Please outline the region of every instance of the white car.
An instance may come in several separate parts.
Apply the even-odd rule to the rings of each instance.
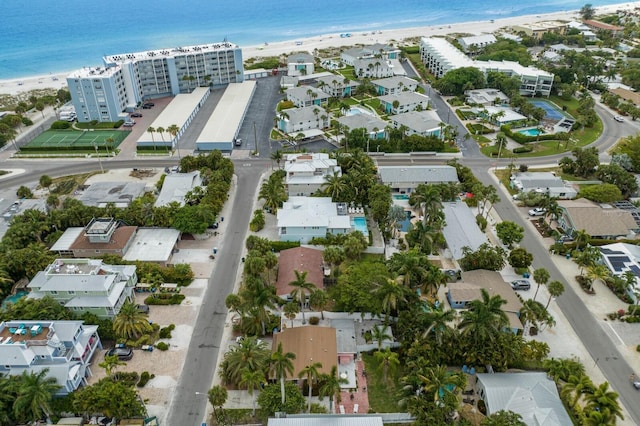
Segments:
[[[615,116],[614,119],[615,121],[620,122],[624,122],[624,118],[621,116]]]
[[[546,214],[546,210],[545,208],[537,207],[538,208],[530,209],[528,212],[529,216],[544,216],[545,212]]]

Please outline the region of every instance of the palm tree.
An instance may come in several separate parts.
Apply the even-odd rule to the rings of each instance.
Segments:
[[[119,366],[126,365],[126,362],[120,361],[117,355],[113,355],[109,356],[105,356],[104,362],[98,363],[99,367],[104,368],[107,376],[111,376],[113,370]]]
[[[266,324],[270,318],[270,309],[276,309],[276,303],[280,301],[280,299],[276,294],[276,290],[274,286],[270,285],[265,285],[259,284],[247,291],[247,300],[251,302],[252,308],[256,310],[257,316],[259,318],[262,330],[262,336],[266,335]],[[257,280],[256,281],[261,282],[261,280]]]
[[[549,296],[548,300],[546,304],[545,308],[548,308],[549,305],[552,298],[552,297],[555,298],[560,296],[564,292],[565,288],[563,283],[559,281],[555,280],[551,282],[550,282],[548,286]]]
[[[304,312],[304,307],[306,303],[307,295],[311,293],[316,288],[314,284],[306,280],[308,272],[307,271],[301,272],[295,269],[294,271],[296,279],[288,284],[294,288],[291,294],[294,300],[297,299],[300,305],[303,318],[302,325],[306,324],[306,320]]]
[[[457,318],[457,313],[452,309],[445,310],[439,309],[435,309],[425,314],[426,321],[430,324],[423,333],[423,337],[428,337],[433,331],[436,343],[440,346],[442,346],[444,337],[453,333],[453,330],[450,324]]]
[[[162,140],[164,143],[164,132],[167,130],[163,127],[157,127],[155,130],[156,132],[160,134]]]
[[[577,376],[585,376],[585,368],[579,360],[575,359],[560,359],[552,358],[544,361],[542,366],[547,370],[547,374],[555,380],[559,380],[568,381],[570,376],[574,375]]]
[[[137,339],[143,334],[152,330],[152,328],[147,318],[147,315],[139,311],[136,305],[129,301],[126,301],[123,305],[113,321],[113,329],[117,336],[129,339]]]
[[[259,388],[264,382],[264,375],[262,371],[252,371],[248,369],[244,369],[241,374],[241,379],[239,383],[240,386],[245,386],[250,394],[253,398],[252,405],[252,416],[256,417],[255,414],[257,394],[254,394],[255,390]]]
[[[259,193],[259,199],[265,199],[264,207],[268,209],[271,212],[276,212],[277,210],[287,198],[287,194],[283,183],[281,179],[269,179],[262,184]]]
[[[319,395],[322,397],[328,396],[330,399],[330,405],[329,412],[333,414],[333,406],[334,398],[338,405],[341,401],[341,384],[346,384],[349,380],[339,377],[337,366],[333,365],[329,374],[321,374],[319,380],[321,384],[319,388]]]
[[[386,321],[388,321],[390,314],[398,308],[398,304],[403,302],[406,303],[406,298],[407,288],[398,283],[398,280],[388,278],[376,289],[375,295],[382,301],[382,309],[386,316]]]
[[[285,403],[285,386],[284,386],[287,375],[292,375],[294,371],[293,361],[296,357],[295,353],[288,352],[284,353],[281,341],[276,351],[272,353],[269,363],[269,368],[270,374],[273,374],[280,381],[281,391],[281,402],[283,406]]]
[[[273,161],[275,161],[278,167],[279,170],[280,168],[280,162],[281,162],[283,158],[283,154],[281,150],[276,150],[270,154],[270,159]]]
[[[51,403],[54,393],[62,387],[57,384],[55,377],[47,377],[49,369],[43,369],[39,373],[23,371],[20,377],[18,395],[13,406],[14,412],[17,418],[29,420],[34,420],[42,418],[44,414],[49,417],[51,410]]]
[[[389,326],[385,324],[381,328],[378,324],[371,329],[371,339],[377,342],[377,350],[381,351],[382,343],[386,340],[392,341],[392,337],[389,331]]]
[[[311,408],[311,404],[312,390],[313,384],[317,379],[319,375],[319,371],[322,367],[322,363],[316,362],[306,366],[306,367],[301,370],[298,376],[300,378],[306,378],[308,386],[308,411],[310,414]]]
[[[592,393],[585,394],[585,399],[587,403],[585,409],[594,411],[607,412],[613,417],[619,417],[620,419],[624,419],[621,408],[618,401],[618,393],[610,390],[608,382],[604,382],[594,389]]]
[[[422,389],[429,394],[433,393],[434,402],[438,401],[446,394],[454,395],[455,397],[454,391],[456,387],[462,387],[466,382],[466,378],[459,373],[452,373],[448,371],[446,366],[436,366],[428,369],[427,368],[426,375],[418,374],[419,378],[423,384]]]
[[[321,312],[321,317],[324,321],[324,311],[329,305],[330,300],[328,295],[325,291],[320,289],[315,289],[317,290],[312,291],[309,297],[309,305],[315,310]]]
[[[270,352],[267,348],[265,343],[253,336],[242,338],[238,345],[233,345],[224,355],[222,372],[221,374],[226,383],[236,385],[240,382],[242,372],[245,368],[251,371],[264,371],[268,366],[268,362],[270,358]]]
[[[550,275],[548,271],[544,268],[539,268],[535,270],[534,269],[533,275],[534,281],[535,281],[537,285],[536,292],[535,292],[533,300],[536,300],[537,295],[541,285],[546,285],[549,279],[550,279]]]
[[[593,290],[593,284],[595,280],[599,279],[603,281],[610,275],[610,272],[606,266],[602,265],[592,265],[587,268],[587,277],[589,278],[590,284],[589,290]]]
[[[568,401],[571,408],[575,408],[578,402],[583,395],[593,393],[595,388],[590,378],[585,375],[579,376],[571,375],[566,383],[562,385],[561,395]]]
[[[338,172],[335,172],[331,175],[325,175],[325,181],[322,185],[323,192],[327,195],[331,197],[333,201],[341,201],[342,195],[346,192],[348,188],[346,183],[344,179]]]
[[[300,311],[300,306],[296,303],[290,302],[286,304],[285,303],[283,310],[285,317],[291,321],[291,326],[293,329],[293,320],[297,315]]]
[[[392,351],[388,347],[383,351],[379,349],[374,353],[374,357],[379,363],[379,367],[382,371],[384,384],[388,384],[388,373],[393,372],[400,362],[397,353]]]
[[[415,248],[406,252],[402,252],[394,253],[389,262],[389,268],[391,271],[403,276],[403,283],[408,288],[412,288],[420,286],[428,271],[425,265],[428,265],[428,261],[427,257],[417,251]]]
[[[498,334],[508,323],[508,319],[505,313],[501,308],[507,301],[498,295],[491,296],[486,289],[481,289],[482,300],[474,300],[469,303],[469,309],[462,313],[462,319],[458,326],[464,336],[472,340],[476,348],[494,342]]]
[[[435,186],[420,184],[412,194],[409,199],[409,204],[416,207],[423,216],[423,222],[427,225],[433,224],[442,214],[442,210],[441,197],[439,192]]]
[[[216,407],[223,408],[221,407],[225,404],[228,397],[228,393],[226,388],[219,385],[215,385],[209,390],[207,395],[208,399],[211,404],[213,408],[213,412],[215,419],[219,422],[218,415],[216,411]]]
[[[177,133],[178,133],[180,129],[176,124],[172,124],[165,130],[172,136],[172,140],[176,139]],[[178,153],[180,159],[180,155],[178,146],[178,142],[176,140],[175,146]]]

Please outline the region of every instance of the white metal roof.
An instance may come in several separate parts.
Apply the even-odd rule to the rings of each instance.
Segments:
[[[207,95],[210,89],[207,87],[199,87],[189,94],[177,94],[174,98],[150,125],[155,129],[162,128],[166,129],[175,124],[180,130],[186,123],[186,122],[193,112]],[[171,141],[173,138],[170,133],[166,131],[161,134],[157,132],[152,133],[145,131],[138,140],[138,142],[165,141]]]
[[[166,262],[170,257],[180,234],[178,230],[170,228],[139,228],[133,241],[123,258],[124,260],[133,261]]]
[[[247,80],[241,83],[230,83],[226,89],[219,102],[196,141],[196,144],[200,143],[223,142],[232,142],[237,133],[249,104],[256,86],[256,82],[252,80]]]
[[[452,253],[454,259],[459,259],[463,257],[463,248],[468,247],[473,251],[477,250],[482,244],[488,242],[486,235],[480,229],[477,224],[473,213],[466,203],[462,202],[448,202],[443,204],[446,225],[443,229],[443,234],[449,248]]]
[[[83,233],[84,229],[83,227],[71,227],[66,229],[62,236],[57,240],[50,250],[53,251],[63,251],[70,250],[71,245],[75,242],[78,237]]]

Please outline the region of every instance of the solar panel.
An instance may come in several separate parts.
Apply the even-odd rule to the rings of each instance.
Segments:
[[[625,266],[625,264],[621,262],[610,262],[614,271],[619,272],[623,270]]]
[[[615,262],[630,262],[630,259],[626,256],[611,256],[607,258],[610,260],[608,261]]]
[[[636,277],[640,277],[640,267],[639,267],[636,265],[631,265],[629,268],[634,274]]]

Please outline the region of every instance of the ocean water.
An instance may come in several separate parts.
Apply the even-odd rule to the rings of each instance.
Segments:
[[[135,1],[126,0],[97,1],[57,0],[28,0],[20,3],[4,4],[0,21],[0,79],[24,77],[71,70],[85,66],[101,65],[101,59],[104,55],[220,41],[226,39],[243,47],[331,33],[380,30],[504,18],[508,17],[579,9],[585,4],[585,0],[539,0],[535,2],[516,2],[512,0],[403,0],[396,2],[377,0],[324,0],[318,3],[298,0],[246,0],[242,1],[198,0],[183,2],[173,0]],[[589,0],[593,6],[616,4],[620,0]]]

